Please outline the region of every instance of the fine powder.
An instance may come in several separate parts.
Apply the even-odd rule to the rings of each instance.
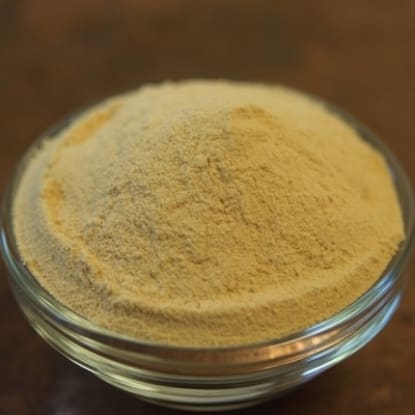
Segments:
[[[19,250],[25,263],[46,290],[67,307],[102,327],[147,341],[185,346],[219,346],[251,343],[286,336],[332,316],[357,299],[379,278],[404,237],[401,213],[388,168],[381,154],[361,139],[355,130],[320,103],[297,92],[281,87],[221,81],[188,81],[149,86],[109,100],[87,112],[57,137],[47,140],[32,154],[21,179],[14,203],[14,227]]]

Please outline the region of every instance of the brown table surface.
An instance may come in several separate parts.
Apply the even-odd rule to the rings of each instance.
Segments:
[[[29,143],[49,125],[76,108],[111,94],[154,81],[195,77],[219,77],[285,83],[322,96],[348,109],[379,133],[401,160],[414,180],[415,173],[415,1],[387,1],[334,2],[329,0],[280,1],[102,0],[42,1],[0,0],[0,192],[4,186],[13,166]],[[35,334],[23,318],[10,294],[3,264],[0,260],[0,414],[95,414],[130,413],[167,414],[180,413],[141,402],[105,384],[60,356]],[[267,413],[290,414],[372,414],[413,415],[415,411],[415,284],[411,282],[401,307],[390,324],[372,343],[352,357],[289,395],[254,408],[243,410],[239,414]]]

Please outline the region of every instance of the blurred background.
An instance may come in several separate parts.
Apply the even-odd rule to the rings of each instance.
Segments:
[[[43,130],[77,108],[105,97],[150,82],[188,78],[225,78],[286,84],[320,96],[345,108],[377,132],[401,160],[411,177],[415,179],[415,2],[410,0],[342,2],[326,0],[303,1],[185,0],[76,0],[69,1],[39,0],[0,0],[0,193],[4,187],[14,165],[25,149]],[[130,413],[166,414],[180,413],[142,403],[106,385],[62,358],[45,344],[27,325],[14,303],[7,285],[4,266],[0,262],[0,370],[0,414],[56,414],[60,415]],[[390,325],[363,351],[299,390],[279,400],[238,414],[258,412],[287,414],[413,414],[415,409],[415,329],[415,294],[412,282],[403,304]]]

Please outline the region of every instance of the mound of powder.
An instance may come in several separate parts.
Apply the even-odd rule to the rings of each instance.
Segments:
[[[44,288],[63,304],[100,326],[148,341],[179,345],[206,346],[245,344],[288,335],[329,317],[354,301],[372,286],[390,261],[404,235],[400,209],[387,166],[381,155],[359,137],[355,130],[319,103],[294,91],[280,87],[220,81],[188,81],[144,87],[136,91],[107,101],[87,112],[57,137],[46,141],[32,155],[21,180],[14,203],[14,228],[22,258]]]

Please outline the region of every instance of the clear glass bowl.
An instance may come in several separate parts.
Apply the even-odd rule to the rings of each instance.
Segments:
[[[210,410],[232,409],[255,404],[285,392],[307,381],[356,352],[371,340],[387,323],[398,306],[404,289],[406,277],[405,268],[414,245],[414,202],[410,182],[393,154],[367,129],[349,115],[331,105],[325,105],[354,127],[365,140],[382,152],[386,159],[398,194],[406,231],[406,239],[385,271],[374,285],[358,300],[331,318],[303,331],[282,339],[255,344],[221,348],[191,348],[152,344],[102,329],[73,312],[58,302],[40,286],[36,279],[23,264],[18,252],[12,226],[11,209],[15,192],[22,172],[33,151],[43,139],[33,145],[18,167],[3,200],[0,248],[9,272],[11,287],[17,302],[33,328],[54,348],[75,363],[90,371],[105,381],[138,397],[158,404],[185,409]],[[77,117],[73,116],[44,133],[44,137],[54,137]]]

